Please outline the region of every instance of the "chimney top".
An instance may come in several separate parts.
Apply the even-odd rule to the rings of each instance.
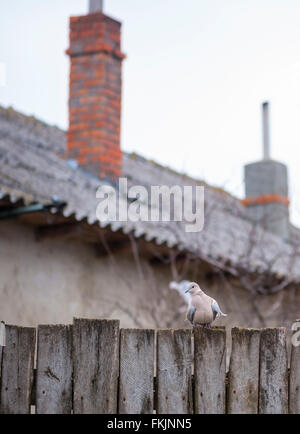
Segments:
[[[103,12],[103,0],[89,0],[89,13]]]
[[[269,129],[269,102],[263,102],[262,106],[263,118],[263,160],[269,160],[270,158],[270,150]]]

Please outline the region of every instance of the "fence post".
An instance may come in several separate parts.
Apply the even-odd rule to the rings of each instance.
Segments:
[[[132,329],[122,329],[120,333],[120,366],[119,389],[119,414],[153,414],[153,386],[154,364],[154,330]]]
[[[254,414],[258,412],[259,380],[259,354],[260,332],[258,329],[254,329],[232,328],[232,349],[230,363],[228,391],[227,404],[228,413],[237,414]]]
[[[221,414],[225,413],[225,387],[226,365],[226,333],[224,327],[214,328],[205,328],[195,327],[194,330],[194,363],[195,403],[195,413],[202,414]]]
[[[36,330],[33,328],[29,328],[6,325],[6,345],[2,350],[2,365],[1,388],[1,396],[0,413],[11,414],[25,414],[30,413],[30,401],[33,378]]]
[[[74,383],[73,400],[74,413],[95,414],[93,413],[110,414],[117,412],[117,395],[119,368],[119,320],[102,320],[74,319],[73,326],[73,346],[72,350],[73,358],[73,379]]]
[[[157,335],[157,358],[156,405],[156,410],[158,414],[189,414],[193,412],[192,385],[192,364],[191,341],[191,330],[169,330],[158,330]]]
[[[41,414],[70,414],[72,409],[72,333],[71,326],[59,325],[40,325],[38,328],[37,357],[36,390],[36,413]]]
[[[261,330],[260,351],[260,379],[259,402],[259,413],[264,414],[284,414],[288,413],[288,365],[286,341],[286,330],[283,328],[269,328]]]

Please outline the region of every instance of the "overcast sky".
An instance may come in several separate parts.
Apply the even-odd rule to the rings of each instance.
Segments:
[[[289,169],[292,222],[300,225],[300,0],[105,0],[105,13],[123,21],[123,50],[127,55],[123,72],[123,102],[122,149],[133,151],[223,188],[242,198],[244,193],[243,164],[262,158],[261,102],[270,100],[272,157],[287,164]],[[0,3],[0,104],[6,106],[12,105],[15,109],[66,129],[68,121],[67,105],[69,60],[65,54],[68,44],[68,16],[87,13],[88,0],[7,0]]]

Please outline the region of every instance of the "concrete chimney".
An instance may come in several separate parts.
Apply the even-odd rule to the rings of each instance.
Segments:
[[[272,160],[270,156],[269,123],[269,105],[266,101],[262,106],[263,118],[263,160],[245,165],[245,198],[242,202],[246,207],[248,217],[253,221],[257,222],[262,225],[264,229],[273,233],[285,240],[289,240],[289,226],[290,228],[289,213],[288,184],[288,173],[287,168],[283,163]]]
[[[103,4],[101,0],[90,0],[88,15],[70,18],[70,45],[67,51],[71,61],[70,74],[69,101],[69,127],[67,141],[67,154],[69,158],[78,160],[79,165],[97,177],[111,180],[115,182],[121,174],[122,164],[122,154],[120,146],[122,60],[126,57],[121,53],[121,23],[107,16],[102,13]]]
[[[262,105],[263,121],[263,159],[265,160],[269,160],[270,158],[270,150],[269,129],[269,103],[265,101]]]
[[[103,12],[103,0],[89,0],[89,13]]]

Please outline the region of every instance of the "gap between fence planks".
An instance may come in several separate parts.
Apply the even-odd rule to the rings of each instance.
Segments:
[[[35,397],[36,413],[116,413],[131,414],[152,413],[155,409],[158,414],[221,413],[300,413],[300,347],[292,346],[290,376],[288,372],[286,340],[286,332],[283,328],[261,329],[232,328],[232,349],[228,377],[225,372],[226,350],[226,330],[220,327],[195,329],[193,335],[189,329],[165,330],[119,329],[119,320],[74,319],[73,325],[40,325],[38,329],[36,346],[36,332],[34,328],[6,326],[6,347],[0,347],[0,413],[30,413],[31,395]],[[36,381],[33,386],[34,356],[37,347]],[[156,382],[153,380],[156,367]],[[192,344],[194,339],[194,352]]]

